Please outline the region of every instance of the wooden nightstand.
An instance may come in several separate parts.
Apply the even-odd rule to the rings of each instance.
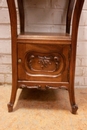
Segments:
[[[17,0],[18,4],[19,13],[20,21],[20,34],[17,33],[17,15],[16,11],[15,2],[14,0],[7,0],[10,17],[11,27],[12,48],[12,90],[10,102],[8,105],[8,110],[9,112],[13,111],[13,107],[18,87],[19,88],[26,88],[47,89],[56,89],[60,87],[61,86],[65,86],[69,93],[70,101],[72,109],[72,113],[75,114],[78,108],[75,102],[74,89],[74,84],[75,68],[76,54],[77,38],[79,21],[84,1],[85,0],[69,0],[66,18],[66,30],[64,34],[58,33],[35,33],[25,32],[25,28],[24,23],[25,19],[25,12],[24,7],[23,0]],[[70,33],[70,27],[72,21],[72,25],[71,36]]]

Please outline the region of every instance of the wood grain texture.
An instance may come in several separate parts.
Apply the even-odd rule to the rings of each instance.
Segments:
[[[63,81],[67,82],[68,80],[68,76],[69,60],[70,46],[68,45],[56,45],[56,47],[54,43],[54,45],[47,45],[39,44],[41,45],[35,44],[26,44],[20,43],[22,44],[18,44],[18,59],[21,59],[21,62],[19,62],[18,67],[18,79],[34,81],[40,81],[38,80],[45,81],[50,81],[63,82]],[[48,57],[49,60],[47,62],[46,57]],[[45,59],[40,59],[44,57],[45,57]],[[50,62],[51,64],[48,63]],[[50,60],[49,58],[50,56]],[[40,62],[42,63],[39,63]]]
[[[42,44],[40,43],[47,44],[71,44],[71,36],[67,34],[57,33],[23,33],[25,34],[20,34],[17,39],[18,44],[19,43],[24,43],[22,42],[27,43],[33,43],[31,44],[35,43]]]

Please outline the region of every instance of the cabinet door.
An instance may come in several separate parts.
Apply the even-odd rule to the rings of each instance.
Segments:
[[[22,44],[18,44],[18,79],[21,80],[37,81],[60,82],[68,82],[69,70],[69,61],[70,45],[56,45],[50,44],[46,45],[42,44],[28,44],[20,43]]]

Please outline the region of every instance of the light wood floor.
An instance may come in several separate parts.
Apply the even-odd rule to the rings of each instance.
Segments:
[[[14,106],[14,110],[12,113],[8,113],[7,108],[7,103],[9,102],[11,87],[10,85],[4,85],[6,86],[1,85],[0,88],[0,130],[87,130],[87,89],[77,89],[75,90],[76,94],[76,101],[79,107],[78,112],[76,115],[74,115],[70,112],[71,110],[70,104],[69,102],[68,93],[66,90],[62,90],[58,89],[57,91],[55,90],[46,91],[36,90],[35,89],[33,90],[24,89],[24,90],[19,89],[17,95],[16,101]]]

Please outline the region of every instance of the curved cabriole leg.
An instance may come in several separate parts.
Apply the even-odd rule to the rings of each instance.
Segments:
[[[14,87],[16,86],[13,86],[11,94],[11,98],[9,103],[7,104],[8,108],[8,112],[12,112],[13,110],[13,106],[15,101],[17,90],[18,89]]]
[[[77,41],[78,30],[80,17],[84,1],[85,0],[76,0],[75,7],[73,13],[72,28],[71,43],[71,49],[70,64],[70,76],[69,83],[70,81],[69,93],[70,101],[72,109],[72,113],[75,114],[76,114],[78,108],[75,102],[74,89],[74,84],[75,70],[76,56]]]
[[[70,87],[68,91],[69,91],[69,94],[70,102],[72,110],[72,114],[76,114],[76,113],[78,109],[78,107],[75,102],[74,89],[74,87]]]
[[[17,89],[17,72],[18,74],[17,69],[17,62],[18,64],[17,59],[17,16],[16,11],[15,0],[7,0],[8,7],[9,11],[10,20],[11,28],[11,39],[12,53],[12,88],[11,97],[10,101],[8,105],[8,111],[11,112],[13,111],[13,107],[15,100]]]

